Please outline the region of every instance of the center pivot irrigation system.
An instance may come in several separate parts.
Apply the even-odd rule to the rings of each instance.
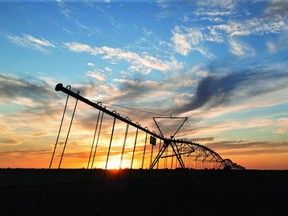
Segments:
[[[219,154],[207,147],[198,143],[188,140],[176,139],[175,136],[187,120],[187,117],[152,117],[160,133],[158,135],[155,131],[151,131],[146,127],[142,127],[138,122],[134,123],[129,117],[123,117],[115,110],[111,111],[104,107],[101,102],[95,103],[81,96],[79,91],[75,92],[71,91],[71,86],[63,87],[63,83],[58,83],[55,88],[56,91],[61,91],[67,94],[67,98],[62,120],[63,123],[64,113],[65,113],[69,96],[75,97],[76,101],[68,133],[60,160],[58,168],[60,168],[67,142],[78,100],[79,100],[88,105],[99,110],[98,118],[89,158],[87,168],[93,168],[93,163],[97,146],[96,135],[96,131],[98,131],[98,139],[100,133],[103,115],[106,114],[113,118],[112,129],[110,135],[110,140],[107,153],[105,169],[107,168],[112,142],[116,120],[126,124],[126,129],[122,151],[120,165],[122,161],[125,148],[129,125],[136,128],[136,132],[131,164],[131,169],[133,164],[134,154],[136,149],[137,141],[138,131],[142,131],[146,135],[141,169],[143,168],[144,158],[145,156],[147,136],[150,135],[150,143],[152,147],[149,169],[153,169],[161,158],[172,158],[176,158],[178,163],[178,168],[190,168],[186,162],[188,158],[195,162],[214,164],[214,168],[219,169],[243,169],[245,168],[233,162],[229,159],[223,159]],[[166,135],[160,121],[164,119],[178,120],[178,125],[177,127],[169,137],[163,136]],[[62,124],[61,122],[57,139],[52,156],[49,168],[51,168]],[[157,139],[159,139],[159,150],[155,157],[153,155],[153,147],[157,145]],[[169,147],[172,151],[170,149],[170,155],[167,154]],[[93,150],[95,151],[93,156]]]

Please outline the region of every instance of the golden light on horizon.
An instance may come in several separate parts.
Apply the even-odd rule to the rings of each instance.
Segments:
[[[107,169],[121,169],[130,168],[131,162],[130,160],[124,159],[121,161],[120,155],[118,156],[117,156],[109,158],[107,165]]]

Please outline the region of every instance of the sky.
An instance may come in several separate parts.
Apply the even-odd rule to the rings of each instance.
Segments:
[[[288,169],[288,11],[288,0],[250,0],[164,1],[115,1],[111,0],[97,1],[6,1],[0,0],[0,167],[39,168],[47,168],[53,151],[67,94],[55,91],[56,83],[62,83],[65,87],[71,84],[71,89],[92,101],[102,102],[108,109],[115,110],[144,126],[156,130],[152,117],[161,116],[189,117],[179,137],[198,139],[200,144],[207,146],[224,158],[228,158],[247,169]],[[69,139],[64,166],[71,167],[84,167],[91,143],[95,118],[98,111],[80,103]],[[73,109],[75,101],[69,100],[69,110]],[[116,136],[124,136],[120,125]]]

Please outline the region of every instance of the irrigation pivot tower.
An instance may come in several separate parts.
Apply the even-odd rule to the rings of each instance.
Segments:
[[[160,133],[156,133],[155,131],[151,131],[146,127],[142,127],[138,122],[134,122],[128,117],[123,117],[115,110],[111,111],[103,106],[101,102],[95,103],[80,95],[79,90],[76,93],[71,90],[71,86],[64,87],[62,83],[58,83],[55,88],[56,91],[61,91],[67,94],[66,102],[56,142],[50,164],[49,169],[51,167],[57,146],[59,135],[61,132],[62,124],[67,105],[67,101],[70,96],[76,99],[76,101],[67,135],[58,168],[60,168],[62,160],[65,154],[65,148],[67,144],[70,131],[78,101],[80,101],[98,110],[99,111],[89,158],[87,167],[93,167],[93,163],[90,162],[95,160],[95,155],[98,143],[97,135],[99,139],[104,114],[113,118],[112,129],[111,129],[109,145],[107,153],[105,168],[106,169],[109,162],[110,153],[112,146],[112,142],[114,137],[116,121],[126,124],[126,128],[123,146],[122,145],[121,161],[122,163],[123,154],[125,150],[126,141],[129,128],[133,127],[136,131],[130,169],[133,167],[133,161],[137,143],[138,141],[138,134],[141,132],[145,134],[145,143],[143,151],[142,169],[146,152],[146,143],[148,139],[148,134],[150,137],[150,142],[152,150],[149,169],[154,169],[160,158],[176,158],[180,168],[186,168],[183,157],[197,161],[217,164],[216,168],[223,169],[229,167],[229,169],[243,169],[245,168],[233,162],[229,159],[223,159],[218,153],[207,147],[198,143],[188,140],[176,139],[176,135],[187,120],[187,117],[152,117]],[[172,121],[177,121],[176,127],[168,133],[164,130],[167,125],[163,124],[163,120]],[[156,139],[160,140],[159,149],[157,155],[153,158],[153,148],[156,144]],[[173,152],[169,155],[163,155],[164,152],[168,152],[170,146]]]

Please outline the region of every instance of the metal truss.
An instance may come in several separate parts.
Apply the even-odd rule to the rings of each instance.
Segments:
[[[137,129],[137,133],[139,129],[140,130],[150,135],[150,144],[156,145],[156,139],[158,139],[164,143],[159,150],[157,155],[152,162],[149,169],[153,169],[158,162],[160,158],[175,157],[177,160],[181,168],[185,168],[185,164],[183,160],[186,157],[195,161],[207,162],[211,162],[219,164],[218,169],[243,169],[245,168],[233,162],[229,159],[224,159],[217,153],[211,149],[205,146],[195,142],[185,140],[175,139],[175,135],[183,125],[187,119],[187,117],[169,117],[172,118],[183,118],[183,122],[179,126],[172,134],[169,138],[165,137],[164,136],[159,125],[155,119],[161,117],[155,117],[153,118],[161,134],[157,134],[155,131],[151,131],[146,127],[142,127],[137,121],[136,123],[132,122],[130,118],[126,117],[122,117],[116,110],[111,111],[102,106],[102,102],[95,103],[81,96],[79,91],[76,93],[72,91],[70,85],[65,88],[62,83],[58,83],[55,88],[56,91],[61,91],[65,93],[70,96],[74,97],[77,101],[79,100],[90,106],[91,106],[113,117],[114,117],[114,121],[113,128],[114,129],[115,120],[117,119],[123,122],[127,123],[127,129],[129,124]],[[170,147],[173,153],[170,155],[162,155]],[[137,136],[135,140],[135,145],[136,145]],[[113,132],[111,138],[111,140],[113,136]],[[108,161],[109,154],[107,158]],[[106,164],[107,167],[107,161]]]

